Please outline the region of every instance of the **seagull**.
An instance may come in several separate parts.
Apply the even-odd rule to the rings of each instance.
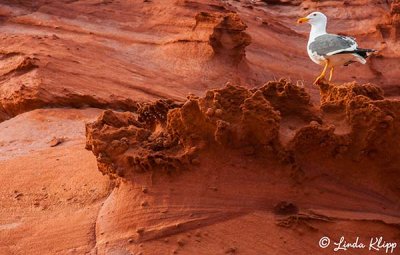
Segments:
[[[351,37],[326,33],[327,18],[322,12],[313,12],[305,17],[298,19],[297,23],[301,24],[304,23],[308,23],[311,25],[311,29],[307,46],[307,51],[311,60],[317,64],[325,66],[322,72],[317,78],[313,84],[317,84],[325,77],[327,69],[330,68],[329,81],[331,81],[333,73],[334,67],[343,65],[346,66],[352,63],[357,62],[364,64],[366,63],[366,58],[376,50],[358,48],[358,45],[355,39]]]

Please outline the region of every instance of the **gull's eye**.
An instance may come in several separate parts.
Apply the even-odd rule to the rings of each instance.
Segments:
[[[317,16],[317,14],[313,14],[313,16]]]

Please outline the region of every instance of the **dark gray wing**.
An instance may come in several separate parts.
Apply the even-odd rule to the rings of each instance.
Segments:
[[[355,40],[349,37],[336,35],[332,34],[325,34],[320,36],[316,37],[312,43],[310,43],[309,48],[311,52],[314,52],[321,56],[332,55],[345,51],[349,51],[357,49],[357,44]]]

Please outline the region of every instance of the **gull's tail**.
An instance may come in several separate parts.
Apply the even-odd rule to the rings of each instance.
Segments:
[[[343,51],[336,54],[352,54],[357,62],[359,62],[362,64],[366,64],[366,60],[372,53],[377,52],[377,50],[371,49],[367,49],[357,48],[356,50],[348,51]],[[356,61],[354,61],[350,61],[344,64],[346,66],[354,62]]]
[[[364,59],[368,58],[371,54],[377,51],[378,50],[372,49],[366,49],[358,48],[352,53],[354,53],[364,58]]]
[[[377,52],[377,50],[373,49],[367,49],[357,48],[357,49],[349,51],[343,51],[336,54],[355,54],[363,58],[364,59],[368,58],[372,53]]]

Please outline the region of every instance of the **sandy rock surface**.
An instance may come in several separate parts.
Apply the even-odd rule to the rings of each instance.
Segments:
[[[336,242],[344,235],[352,243],[358,236],[367,245],[372,237],[383,237],[385,241],[400,243],[399,187],[400,89],[400,1],[366,0],[345,1],[249,0],[149,0],[7,1],[0,2],[0,254],[104,254],[108,255],[217,254],[325,254],[334,248],[321,249],[317,243],[326,235]],[[336,69],[333,83],[311,84],[322,68],[309,61],[306,51],[309,26],[297,26],[296,19],[314,10],[320,10],[329,16],[328,32],[355,36],[361,47],[378,49],[365,65],[356,64]],[[361,254],[378,254],[365,248]]]

